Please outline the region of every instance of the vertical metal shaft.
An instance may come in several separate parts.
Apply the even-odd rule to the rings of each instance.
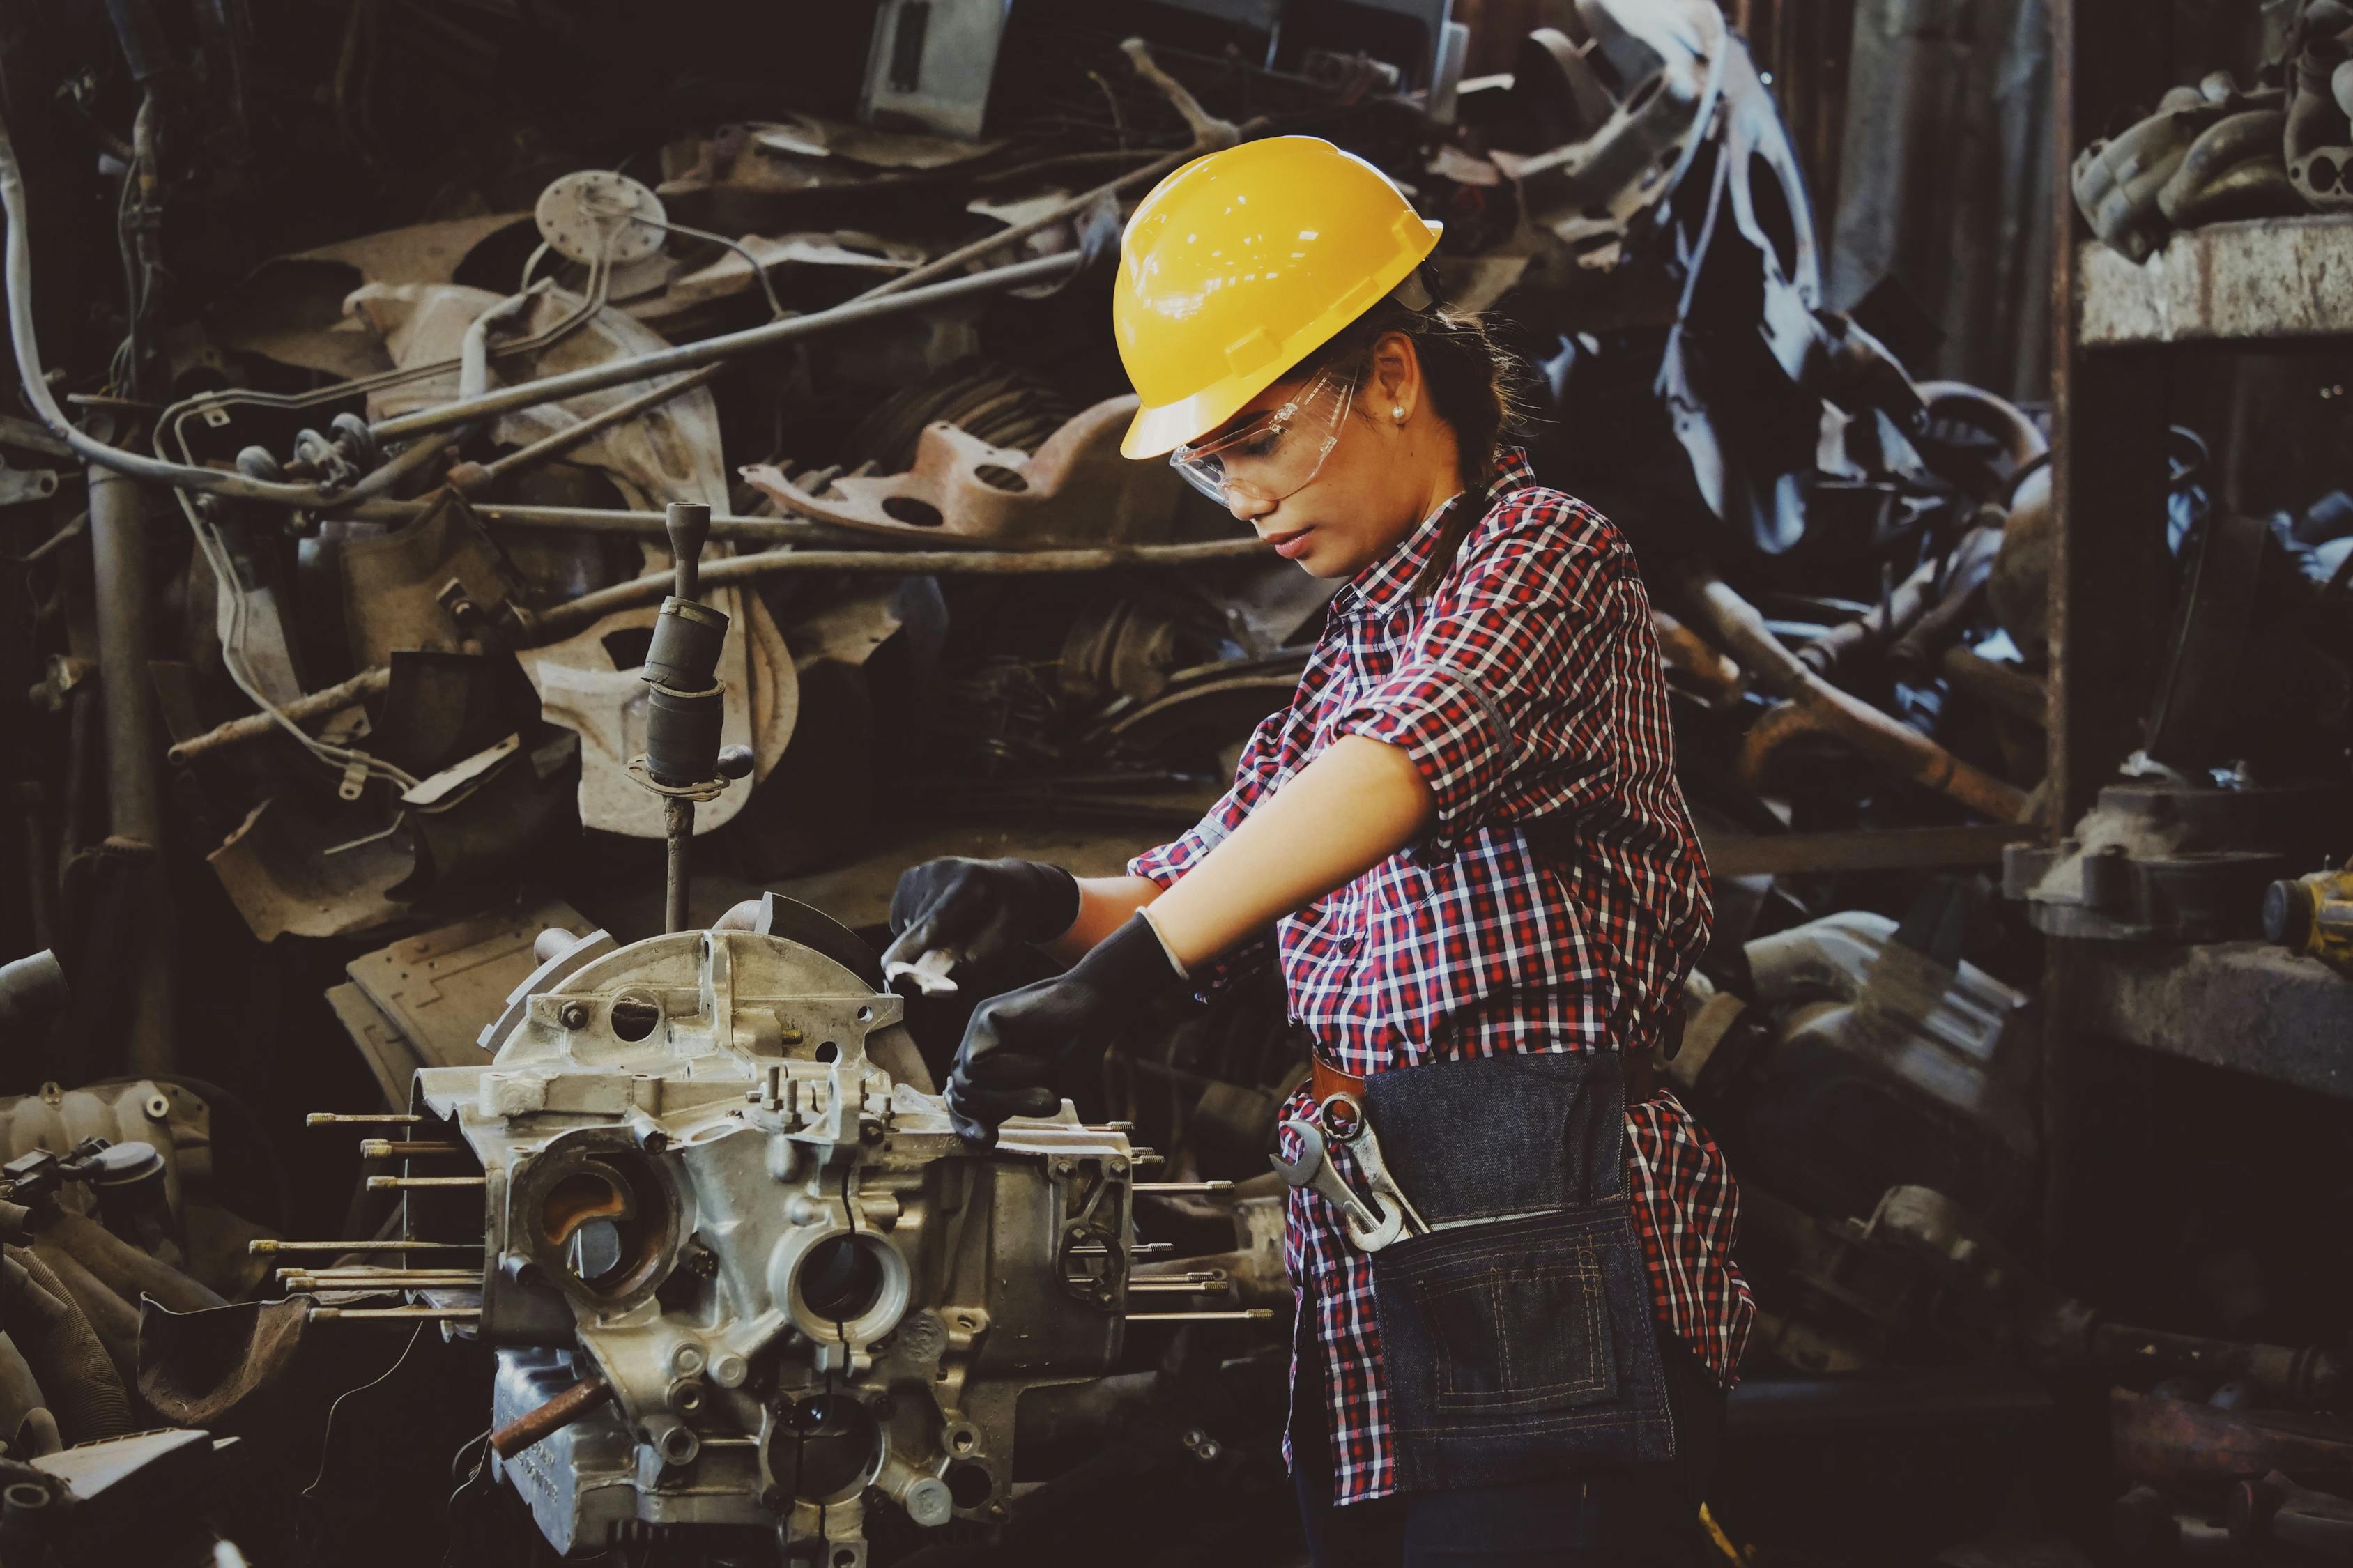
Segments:
[[[111,835],[150,848],[158,847],[160,836],[160,790],[151,716],[147,609],[148,554],[141,485],[128,477],[95,464],[89,469],[88,494],[107,760]]]
[[[135,878],[132,929],[120,958],[131,973],[132,1000],[123,1063],[133,1073],[169,1072],[174,1064],[172,910],[164,889],[161,863],[161,788],[149,671],[149,567],[143,496],[138,480],[95,464],[89,468],[88,491],[106,760],[110,839],[145,851],[147,862],[128,874]]]
[[[711,508],[707,504],[691,502],[670,502],[666,508],[665,528],[671,543],[674,561],[673,595],[680,599],[693,600],[699,596],[699,557],[710,532]]]
[[[667,856],[665,914],[665,933],[680,931],[687,928],[689,883],[688,860],[693,831],[695,801],[670,795],[665,798],[665,834]]]

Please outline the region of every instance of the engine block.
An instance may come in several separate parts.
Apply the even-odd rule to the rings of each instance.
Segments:
[[[720,930],[668,934],[617,948],[601,932],[551,955],[483,1035],[491,1065],[420,1070],[414,1108],[449,1128],[482,1165],[487,1231],[477,1333],[498,1352],[494,1420],[502,1426],[561,1394],[588,1411],[499,1464],[559,1552],[594,1553],[617,1540],[714,1529],[794,1546],[830,1568],[860,1568],[873,1510],[894,1507],[921,1527],[1003,1518],[1010,1484],[1017,1402],[1028,1389],[1100,1377],[1120,1352],[1126,1300],[1134,1154],[1123,1131],[1082,1125],[1066,1101],[1059,1119],[1011,1121],[995,1150],[975,1152],[958,1140],[901,1022],[902,1002],[841,959],[776,934]],[[473,1224],[471,1190],[417,1187],[407,1192],[411,1237],[456,1235]]]

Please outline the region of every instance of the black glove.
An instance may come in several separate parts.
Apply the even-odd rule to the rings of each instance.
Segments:
[[[994,997],[975,1010],[961,1044],[944,1095],[955,1130],[970,1145],[993,1147],[998,1126],[1010,1116],[1050,1117],[1058,1110],[1064,1089],[1090,1080],[1113,1037],[1145,1007],[1189,989],[1153,927],[1138,913],[1060,976]]]
[[[986,860],[946,857],[928,861],[903,872],[896,886],[889,914],[894,939],[883,955],[883,963],[913,963],[932,949],[946,952],[957,965],[1001,963],[1027,945],[1050,942],[1070,929],[1080,914],[1081,897],[1076,877],[1058,866],[1018,859]]]

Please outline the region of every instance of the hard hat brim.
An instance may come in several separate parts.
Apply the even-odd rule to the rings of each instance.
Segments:
[[[1416,246],[1402,247],[1390,259],[1367,275],[1365,285],[1285,339],[1265,366],[1229,375],[1188,397],[1164,404],[1140,406],[1120,444],[1123,456],[1141,460],[1161,457],[1216,428],[1275,382],[1294,364],[1367,311],[1406,279],[1435,247],[1444,225],[1422,218],[1427,238]]]

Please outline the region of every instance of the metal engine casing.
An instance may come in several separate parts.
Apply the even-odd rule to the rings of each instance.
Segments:
[[[415,1108],[452,1125],[486,1175],[484,1282],[478,1331],[499,1353],[494,1420],[501,1425],[593,1373],[612,1384],[610,1403],[500,1465],[559,1552],[595,1553],[614,1541],[710,1526],[818,1542],[828,1568],[863,1564],[870,1509],[887,1502],[922,1526],[1003,1518],[1011,1481],[1016,1405],[1028,1388],[1099,1377],[1120,1352],[1128,1273],[1133,1151],[1122,1131],[1082,1126],[1066,1101],[1058,1119],[1010,1121],[993,1151],[969,1151],[955,1135],[900,1023],[902,1002],[809,945],[748,931],[677,932],[617,949],[599,932],[542,965],[485,1036],[492,1065],[419,1070]],[[470,1220],[470,1191],[411,1191],[410,1236],[442,1235]]]

